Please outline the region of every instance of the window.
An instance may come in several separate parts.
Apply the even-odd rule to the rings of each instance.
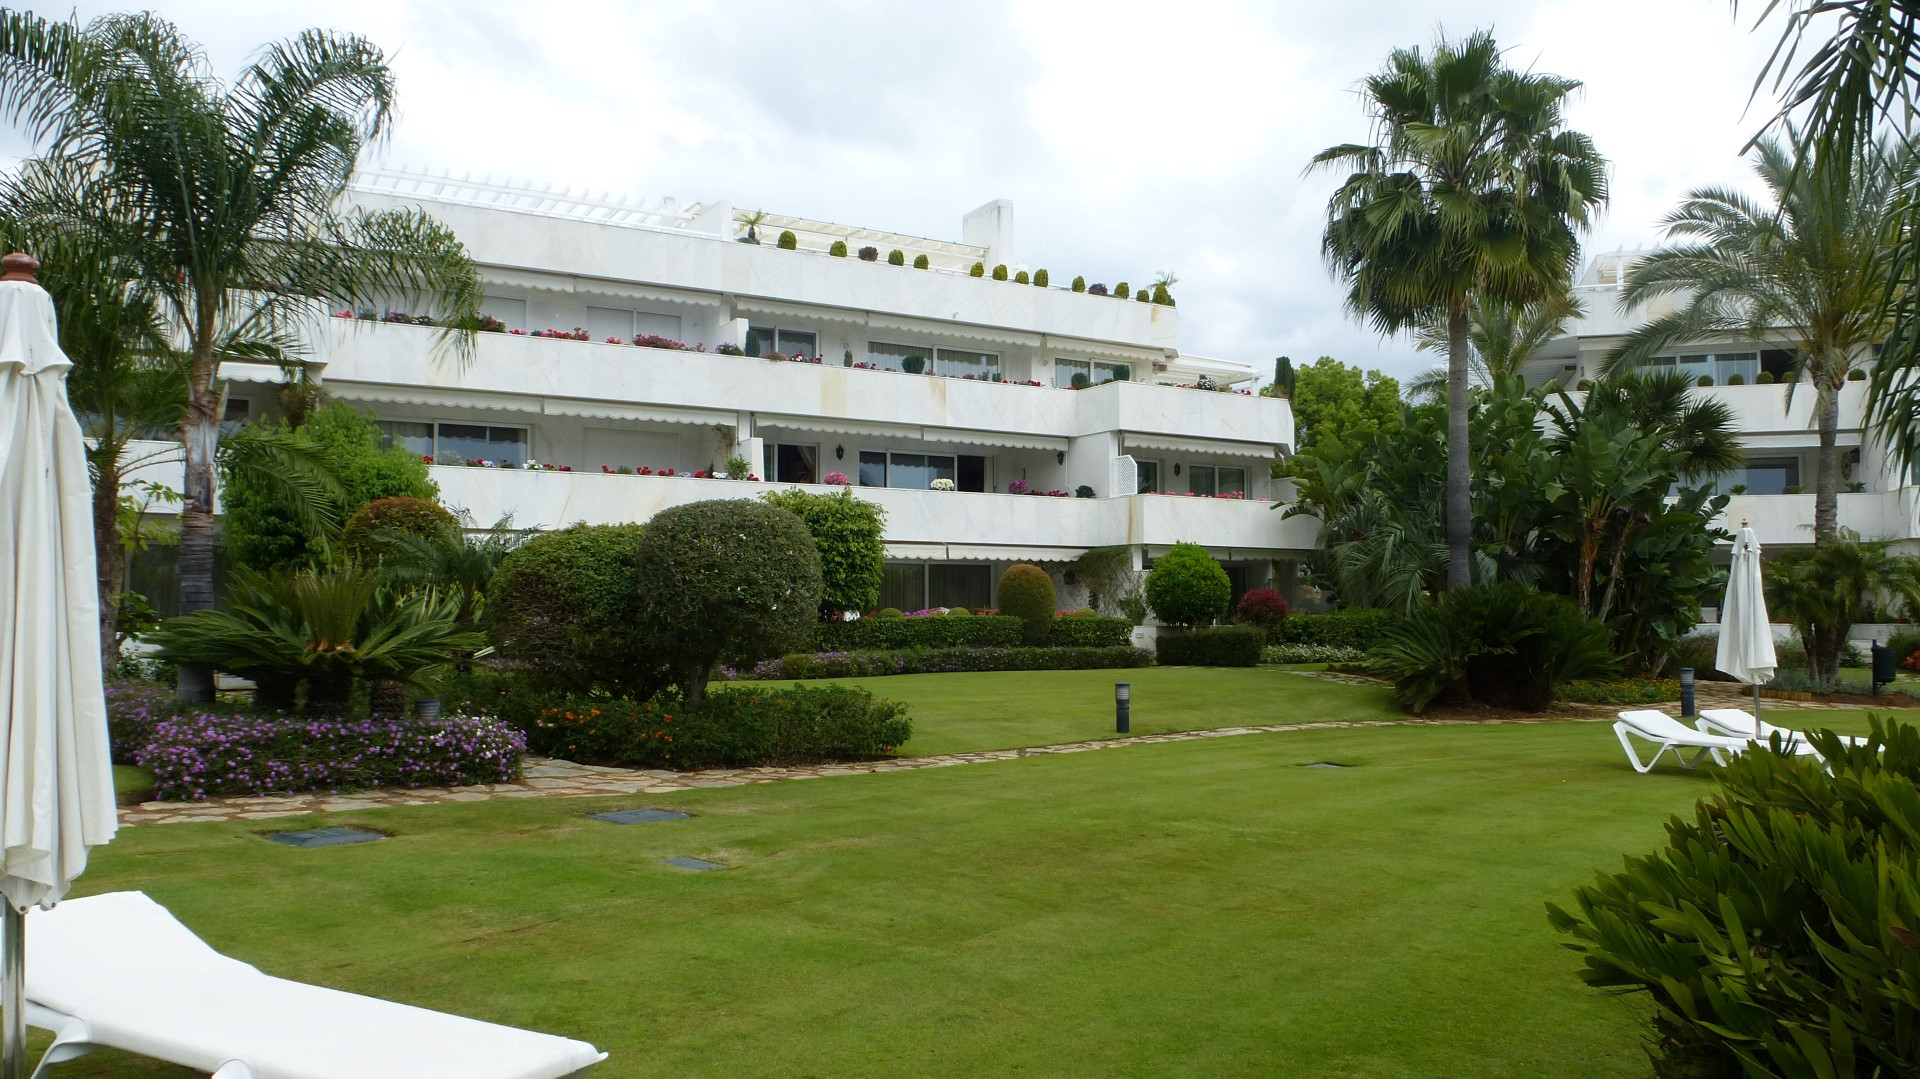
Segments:
[[[1137,478],[1137,493],[1157,493],[1161,492],[1160,479],[1160,461],[1136,460]]]
[[[443,456],[471,460],[478,459],[523,465],[529,458],[529,433],[526,428],[460,423],[437,423],[436,458]]]
[[[629,339],[634,335],[632,310],[588,306],[585,327],[594,341],[602,341],[609,337],[617,337],[623,340]]]
[[[1799,459],[1795,457],[1749,458],[1744,468],[1728,475],[1720,483],[1729,490],[1733,485],[1744,485],[1746,494],[1767,495],[1788,493],[1788,488],[1798,488],[1801,484]]]
[[[861,451],[859,454],[858,481],[861,486],[882,487],[887,486],[888,465],[886,453],[881,451]]]
[[[935,479],[955,480],[956,476],[956,462],[953,456],[910,453],[891,453],[888,471],[888,487],[927,490]]]
[[[250,416],[250,401],[245,398],[229,398],[225,404],[222,417],[222,422],[245,422]]]
[[[1244,495],[1246,488],[1246,470],[1240,467],[1193,465],[1188,468],[1190,490],[1195,494],[1210,496],[1238,493]]]
[[[961,491],[984,492],[988,489],[987,458],[979,455],[960,455],[957,459],[957,489]]]
[[[773,449],[775,460],[772,476],[777,482],[810,484],[819,482],[816,467],[818,447],[813,445],[778,444]]]
[[[480,312],[500,320],[508,330],[515,329],[525,330],[527,326],[527,302],[523,299],[486,295],[483,299]]]
[[[889,562],[884,565],[879,599],[880,609],[894,608],[903,611],[924,610],[926,590],[927,566],[922,563]]]
[[[376,424],[382,432],[381,449],[397,447],[422,456],[435,455],[435,439],[434,424],[427,422],[379,420]]]
[[[896,344],[870,341],[868,345],[868,362],[884,370],[905,371],[908,366],[905,361],[910,358],[917,358],[920,362],[914,366],[918,369],[914,373],[926,373],[928,360],[934,350],[924,346]]]
[[[750,326],[747,334],[745,347],[748,355],[764,357],[775,351],[788,356],[804,355],[811,356],[818,354],[816,334],[812,332],[762,326]]]
[[[992,577],[990,568],[986,565],[933,564],[927,567],[927,607],[954,607],[985,608],[991,606]]]
[[[1113,381],[1125,381],[1130,379],[1130,364],[1069,358],[1055,359],[1054,384],[1055,388],[1072,388],[1074,375],[1085,375],[1087,386],[1097,386]]]
[[[983,381],[992,381],[1000,372],[999,355],[954,349],[941,348],[937,350],[936,373],[947,377],[968,378]]]
[[[1745,385],[1754,383],[1763,368],[1760,353],[1752,351],[1651,357],[1642,365],[1642,369],[1660,372],[1678,371],[1692,381],[1704,376],[1713,378],[1715,385],[1729,385],[1737,375]],[[1776,364],[1768,363],[1764,369],[1774,370]]]

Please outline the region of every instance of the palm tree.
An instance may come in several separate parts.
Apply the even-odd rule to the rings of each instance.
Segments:
[[[1577,234],[1590,226],[1590,213],[1606,199],[1605,163],[1586,135],[1565,128],[1564,104],[1580,83],[1549,75],[1518,72],[1506,67],[1491,33],[1482,31],[1458,43],[1441,40],[1429,56],[1416,49],[1396,49],[1381,72],[1366,79],[1364,94],[1377,141],[1331,147],[1315,156],[1310,168],[1350,168],[1330,201],[1321,250],[1331,269],[1347,283],[1346,308],[1384,333],[1396,333],[1439,317],[1447,326],[1449,427],[1446,514],[1449,588],[1470,583],[1471,487],[1468,426],[1471,310],[1475,298],[1521,305],[1568,291],[1578,251]]]
[[[1789,145],[1767,138],[1756,145],[1754,168],[1771,196],[1764,204],[1727,188],[1696,189],[1665,221],[1666,232],[1685,241],[1659,249],[1633,267],[1620,298],[1624,308],[1655,297],[1684,294],[1688,301],[1671,314],[1646,322],[1607,355],[1609,372],[1636,366],[1672,344],[1733,336],[1790,343],[1797,357],[1785,390],[1789,401],[1802,378],[1814,389],[1819,446],[1815,478],[1814,543],[1826,543],[1837,535],[1839,394],[1850,374],[1893,329],[1885,299],[1889,288],[1887,251],[1904,210],[1902,188],[1913,174],[1913,156],[1893,144],[1835,157],[1819,147],[1811,159],[1796,159]]]
[[[342,197],[364,146],[385,136],[391,121],[394,82],[381,52],[364,38],[312,30],[269,46],[229,85],[214,77],[200,48],[152,13],[109,15],[82,26],[15,11],[0,11],[0,111],[22,125],[48,158],[90,175],[108,196],[91,205],[57,199],[21,208],[26,219],[97,220],[103,229],[127,231],[140,240],[130,257],[142,286],[152,291],[189,361],[181,434],[186,460],[180,543],[181,609],[191,612],[212,606],[215,535],[213,488],[220,431],[218,362],[233,356],[296,363],[302,337],[329,308],[405,297],[442,315],[463,317],[477,308],[481,293],[473,263],[451,232],[420,212],[350,209]],[[181,695],[205,699],[212,690],[209,670],[182,671]],[[473,348],[471,327],[448,331],[440,343],[464,360]]]
[[[1572,296],[1564,294],[1522,305],[1476,298],[1469,311],[1470,381],[1478,388],[1490,387],[1498,376],[1521,374],[1526,364],[1544,347],[1562,336],[1567,320],[1585,315],[1582,306]],[[1439,366],[1408,381],[1405,392],[1414,399],[1443,402],[1447,388],[1448,368]],[[1446,352],[1449,345],[1447,320],[1433,318],[1416,329],[1416,345],[1423,351]]]

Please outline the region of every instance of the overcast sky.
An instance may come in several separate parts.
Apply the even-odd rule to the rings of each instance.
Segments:
[[[378,163],[707,202],[958,240],[961,214],[997,196],[1014,201],[1020,260],[1063,281],[1147,281],[1160,269],[1177,272],[1184,352],[1266,366],[1281,353],[1301,362],[1325,354],[1404,377],[1432,364],[1405,339],[1382,339],[1345,316],[1317,249],[1331,176],[1301,174],[1313,152],[1369,135],[1354,87],[1394,49],[1490,26],[1513,64],[1584,81],[1570,118],[1611,161],[1612,203],[1589,242],[1590,252],[1655,243],[1661,218],[1690,187],[1751,184],[1739,149],[1773,111],[1749,95],[1778,31],[1777,20],[1754,30],[1755,2],[1736,19],[1725,0],[1404,0],[1225,2],[830,0],[532,3],[491,0],[330,0],[326,4],[183,0],[157,4],[230,77],[263,43],[313,25],[363,34],[388,50],[398,76],[399,122]],[[77,7],[83,20],[115,7],[89,3]],[[72,5],[27,5],[63,17]]]

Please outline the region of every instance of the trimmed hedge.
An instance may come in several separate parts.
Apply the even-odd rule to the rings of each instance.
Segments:
[[[1071,616],[1056,618],[1052,625],[1049,641],[1054,647],[1074,647],[1093,648],[1126,646],[1130,643],[1133,625],[1129,619],[1117,617],[1100,617]]]
[[[867,691],[847,686],[793,686],[784,688],[737,688],[712,691],[700,704],[688,709],[677,695],[663,694],[645,702],[614,698],[581,698],[545,709],[529,733],[531,742],[556,756],[583,763],[690,770],[721,767],[787,766],[811,763],[870,759],[890,755],[912,735],[905,704],[876,699]]]
[[[1616,679],[1583,679],[1571,680],[1556,687],[1556,697],[1564,701],[1603,705],[1626,704],[1646,704],[1676,701],[1680,696],[1680,684],[1677,678],[1653,679],[1620,678]]]
[[[1122,646],[1102,647],[1005,647],[804,653],[763,661],[750,670],[723,672],[722,676],[738,680],[773,680],[867,677],[901,674],[1008,671],[1113,669],[1151,666],[1152,654],[1144,649]]]
[[[550,687],[576,692],[597,686],[634,691],[657,679],[634,660],[648,653],[648,642],[637,615],[640,587],[637,560],[643,525],[575,526],[535,535],[505,557],[489,583],[485,610],[490,639],[503,658],[516,663]]]
[[[1269,637],[1274,644],[1314,644],[1366,650],[1371,649],[1384,634],[1400,625],[1405,619],[1396,611],[1372,608],[1344,608],[1319,614],[1292,614],[1273,628]]]
[[[1046,571],[1030,564],[1016,563],[1002,573],[996,590],[1002,614],[1022,619],[1024,629],[1023,642],[1030,645],[1044,645],[1048,642],[1056,604],[1056,589]]]
[[[1256,627],[1244,626],[1207,627],[1173,635],[1163,632],[1157,641],[1157,661],[1161,665],[1252,667],[1260,662],[1266,635]]]
[[[855,621],[821,622],[811,628],[806,647],[812,652],[839,652],[882,649],[1008,647],[1020,644],[1023,626],[1020,619],[1007,616],[981,616],[966,618],[921,616],[910,618],[878,618]]]
[[[338,541],[340,551],[352,561],[376,563],[386,551],[380,533],[389,530],[432,539],[458,526],[458,520],[437,502],[405,495],[398,495],[372,500],[353,512],[342,527]]]
[[[1306,644],[1273,644],[1263,650],[1261,659],[1263,663],[1278,664],[1311,663],[1348,664],[1365,663],[1367,653],[1361,649],[1332,645]]]
[[[380,716],[364,719],[324,719],[195,711],[170,714],[154,724],[148,744],[137,753],[135,762],[153,773],[157,799],[190,801],[223,796],[250,796],[310,790],[338,791],[382,787],[448,786],[508,782],[518,779],[526,742],[521,732],[491,717],[453,715],[432,720]]]

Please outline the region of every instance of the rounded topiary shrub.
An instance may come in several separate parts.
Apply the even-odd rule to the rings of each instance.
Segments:
[[[1859,369],[1850,370],[1846,380],[1850,382],[1865,381],[1867,378],[1866,371]]]
[[[638,622],[650,630],[650,655],[657,658],[693,705],[704,698],[707,683],[722,657],[747,663],[798,649],[817,619],[823,578],[815,543],[802,519],[790,511],[756,501],[721,499],[690,503],[662,511],[649,521],[637,547],[635,562],[643,587],[638,604]]]
[[[1161,622],[1178,626],[1206,625],[1226,615],[1231,597],[1232,587],[1224,568],[1198,544],[1178,543],[1156,562],[1147,577],[1145,588],[1147,603]]]
[[[947,617],[970,617],[974,614],[970,609],[963,607],[955,607],[949,609],[947,613]]]
[[[1087,294],[1098,296],[1105,296],[1109,295],[1109,289],[1104,283],[1093,283],[1087,287]]]
[[[1715,385],[1712,375],[1700,375],[1696,381],[1696,386],[1702,388],[1709,388]]]
[[[913,263],[914,268],[921,269],[928,269],[930,265],[929,257],[923,253],[915,256]]]
[[[969,276],[976,278],[981,278],[986,274],[984,263],[980,262],[975,262],[971,267],[969,271]]]
[[[1032,278],[1032,282],[1035,286],[1044,288],[1049,287],[1050,281],[1049,275],[1046,269],[1042,268],[1035,271]]]
[[[1028,644],[1045,644],[1049,636],[1056,602],[1056,591],[1050,576],[1037,566],[1021,563],[1009,567],[1003,574],[998,585],[1000,614],[1021,618],[1024,628],[1023,637]]]
[[[645,653],[645,642],[636,620],[639,582],[636,560],[642,525],[577,526],[533,536],[503,559],[487,588],[486,617],[490,639],[501,657],[546,685],[569,693],[604,687],[650,694],[659,682],[650,665],[636,665],[636,658]]]
[[[797,250],[797,238],[796,234],[789,230],[783,230],[779,235],[777,241],[777,245],[780,249],[787,250]]]
[[[1130,286],[1127,282],[1122,281],[1113,286],[1112,295],[1117,298],[1124,299],[1129,298],[1131,294]]]
[[[841,240],[834,240],[829,248],[829,254],[834,257],[846,257],[848,250],[846,243]]]
[[[998,281],[1004,281],[1008,280],[1008,267],[1004,264],[997,264],[992,271],[992,279]]]
[[[864,246],[857,252],[858,258],[864,261],[873,262],[878,260],[879,255],[878,248],[871,246]]]
[[[1151,295],[1151,303],[1167,306],[1174,306],[1175,302],[1165,284],[1156,284],[1153,288]]]
[[[1240,623],[1256,626],[1265,631],[1270,631],[1278,627],[1290,614],[1290,606],[1282,594],[1272,588],[1258,588],[1250,590],[1242,596],[1235,609],[1236,618]]]
[[[904,614],[901,609],[893,607],[888,607],[880,610],[876,613],[875,617],[881,619],[896,619],[903,618]]]
[[[1026,284],[1030,282],[1029,274],[1024,270],[1020,270],[1015,273],[1014,278],[1015,283]]]
[[[1771,372],[1762,371],[1756,378],[1756,384],[1763,385],[1775,384],[1776,379],[1775,375]]]
[[[889,252],[887,259],[888,264],[896,266],[904,266],[906,262],[904,252],[899,249],[894,249]]]
[[[454,516],[435,501],[407,496],[395,496],[370,501],[353,513],[342,527],[339,539],[340,552],[350,561],[366,563],[378,561],[387,551],[381,532],[398,532],[429,538],[443,534],[459,524]]]
[[[1071,283],[1071,291],[1078,293],[1084,293],[1087,289],[1087,283],[1084,276],[1076,276]]]
[[[1137,302],[1146,303],[1152,302],[1152,297],[1150,292],[1144,288],[1135,294],[1134,298]]]

